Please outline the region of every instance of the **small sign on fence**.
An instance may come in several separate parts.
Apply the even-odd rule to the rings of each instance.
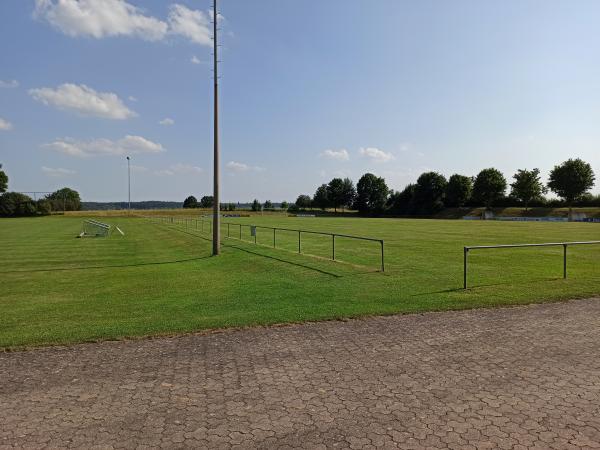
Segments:
[[[251,235],[252,237],[256,237],[256,226],[252,226],[250,227],[251,229]]]

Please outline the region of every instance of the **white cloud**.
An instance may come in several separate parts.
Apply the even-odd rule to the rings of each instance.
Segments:
[[[114,36],[134,36],[150,41],[162,40],[168,32],[168,26],[165,22],[153,17],[145,15],[142,10],[122,0],[36,0],[34,14],[35,18],[46,21],[65,34],[72,37],[83,36],[98,38]]]
[[[133,96],[129,96],[128,99],[132,102],[137,102],[138,100],[137,98]]]
[[[125,0],[36,0],[33,17],[47,22],[55,28],[65,34],[72,37],[90,37],[99,39],[107,37],[123,36],[136,37],[149,41],[162,41],[169,35],[181,35],[195,43],[208,46],[212,44],[210,23],[212,14],[197,10],[193,10],[181,4],[174,4],[170,6],[167,20],[163,20],[146,14],[144,10],[129,3]]]
[[[178,163],[171,166],[170,169],[176,173],[188,174],[186,173],[202,173],[203,169],[197,166],[194,166],[190,164]]]
[[[130,167],[131,171],[135,173],[143,173],[148,172],[149,169],[148,168],[144,166],[131,164]]]
[[[80,141],[69,138],[56,140],[55,142],[45,144],[44,147],[70,156],[79,157],[106,156],[108,155],[117,156],[123,156],[133,154],[140,154],[144,153],[149,154],[164,152],[166,150],[159,144],[151,141],[139,136],[131,136],[129,135],[116,141],[112,141],[108,139],[97,139],[89,141]]]
[[[392,154],[373,147],[368,148],[361,148],[359,151],[360,155],[367,157],[375,161],[380,162],[386,162],[395,158]]]
[[[97,117],[118,120],[122,120],[137,116],[137,114],[129,109],[117,95],[113,93],[100,93],[85,85],[77,85],[69,83],[65,83],[55,89],[47,88],[32,89],[28,92],[34,99],[43,103],[46,105],[53,106],[61,110],[72,111],[83,116]]]
[[[172,176],[178,174],[199,174],[203,172],[203,169],[197,166],[194,166],[190,164],[178,163],[170,166],[168,169],[158,170],[154,172],[156,175],[163,176]]]
[[[19,82],[16,80],[12,80],[6,81],[0,80],[0,88],[8,88],[6,89],[16,88],[19,86]]]
[[[226,164],[227,169],[232,170],[230,171],[241,172],[247,171],[251,168],[246,164],[233,161],[231,161]]]
[[[160,176],[172,176],[176,174],[171,170],[167,169],[163,169],[165,170],[160,170],[154,171],[154,174]]]
[[[8,121],[2,118],[0,118],[0,131],[9,131],[13,129],[13,124]]]
[[[251,166],[247,164],[239,162],[231,161],[226,164],[226,168],[232,172],[238,172],[238,173],[251,171],[260,172],[265,170],[264,168],[256,166]]]
[[[171,5],[168,19],[169,27],[169,32],[173,34],[178,34],[186,37],[195,43],[208,46],[212,45],[210,26],[210,19],[208,14],[198,10],[192,10],[183,5],[177,4]]]
[[[201,64],[202,62],[197,56],[193,55],[190,60],[191,63],[196,64]]]
[[[328,149],[326,150],[320,154],[320,156],[325,158],[330,159],[341,161],[348,161],[349,159],[349,154],[347,150],[346,149],[334,150]]]
[[[173,119],[169,118],[165,118],[159,122],[160,125],[165,126],[171,126],[175,124],[175,122]]]
[[[51,168],[44,166],[42,166],[41,170],[46,174],[49,176],[54,177],[60,177],[73,174],[77,173],[75,171],[63,168]]]

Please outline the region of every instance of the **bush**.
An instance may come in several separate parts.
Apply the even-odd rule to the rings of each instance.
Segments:
[[[0,195],[0,215],[9,217],[24,216],[29,216],[37,214],[36,203],[28,196],[24,194],[13,192],[8,192]]]
[[[295,203],[295,204],[299,209],[303,209],[310,208],[312,204],[312,200],[310,196],[306,195],[299,195]]]
[[[183,208],[198,208],[199,205],[197,200],[196,197],[192,196],[188,196],[184,201],[183,204]]]
[[[48,215],[51,214],[52,210],[52,206],[51,202],[45,199],[41,199],[39,200],[38,200],[36,205],[38,214],[44,215]]]
[[[203,196],[200,201],[200,207],[203,208],[212,208],[213,206],[214,201],[213,196]]]

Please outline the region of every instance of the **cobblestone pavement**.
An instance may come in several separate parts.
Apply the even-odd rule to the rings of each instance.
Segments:
[[[396,448],[600,448],[600,298],[578,301],[515,308],[383,317],[341,322],[327,322],[147,340],[109,342],[0,354],[0,448],[26,447],[171,448]]]

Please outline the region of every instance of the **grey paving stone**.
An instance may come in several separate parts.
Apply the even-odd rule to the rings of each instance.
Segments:
[[[514,449],[547,448],[600,448],[600,298],[513,308],[384,317],[192,335],[178,337],[76,345],[0,354],[0,448],[414,448],[491,448]]]

